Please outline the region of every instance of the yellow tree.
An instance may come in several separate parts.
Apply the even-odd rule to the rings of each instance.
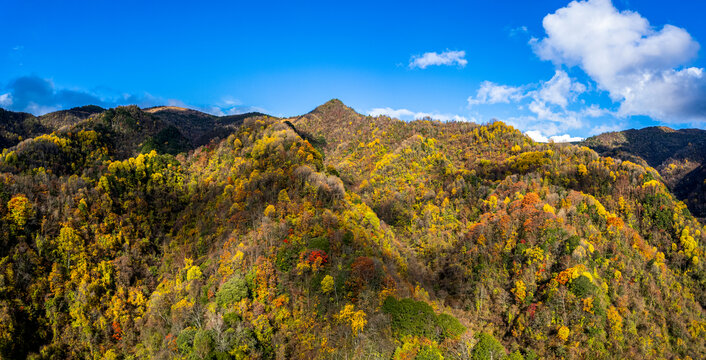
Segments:
[[[346,322],[350,324],[354,337],[357,337],[358,333],[363,330],[363,329],[367,323],[367,314],[361,310],[355,311],[353,304],[347,304],[336,316],[338,320],[342,322]]]
[[[12,225],[18,230],[22,230],[30,217],[33,215],[33,210],[32,205],[24,194],[17,194],[8,201],[7,206],[8,212],[6,216]]]

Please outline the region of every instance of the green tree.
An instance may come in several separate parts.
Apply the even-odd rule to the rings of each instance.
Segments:
[[[506,355],[506,350],[496,338],[487,333],[482,332],[476,335],[477,342],[472,351],[472,360],[498,360],[505,359]]]
[[[248,296],[248,289],[246,280],[241,275],[235,275],[222,285],[216,294],[216,301],[220,306],[225,307],[231,304],[235,303]]]

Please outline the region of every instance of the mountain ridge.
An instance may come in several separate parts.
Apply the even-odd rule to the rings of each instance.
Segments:
[[[653,167],[600,155],[587,147],[537,142],[502,122],[480,124],[364,116],[334,99],[299,117],[243,116],[221,120],[177,110],[147,112],[134,106],[113,108],[62,130],[24,140],[0,154],[0,356],[10,358],[213,358],[218,359],[333,358],[453,359],[622,358],[703,358],[706,354],[706,264],[706,229],[667,188]],[[198,146],[192,143],[206,123],[227,126],[229,132]]]
[[[696,129],[673,129],[661,126],[606,133],[589,138],[580,143],[593,149],[602,155],[628,160],[648,165],[656,169],[661,175],[665,182],[680,200],[685,201],[690,210],[702,219],[706,218],[706,161],[706,130]]]

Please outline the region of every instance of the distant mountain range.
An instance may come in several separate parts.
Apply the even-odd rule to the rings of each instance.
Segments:
[[[66,170],[66,162],[57,161],[57,157],[48,155],[57,153],[47,142],[47,135],[53,134],[59,137],[75,138],[81,131],[94,131],[98,134],[96,138],[111,159],[122,159],[152,150],[162,153],[175,154],[194,149],[215,139],[225,138],[237,129],[245,118],[264,115],[259,113],[249,113],[219,117],[194,110],[170,106],[156,107],[141,109],[135,106],[128,106],[111,109],[104,109],[97,106],[84,106],[50,113],[37,117],[31,114],[7,111],[0,108],[0,146],[7,149],[13,148],[14,156],[27,158],[34,165],[62,173]],[[4,170],[10,169],[5,162]],[[98,143],[90,145],[98,147]]]

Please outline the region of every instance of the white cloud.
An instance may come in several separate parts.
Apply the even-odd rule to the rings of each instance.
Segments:
[[[562,134],[564,135],[552,136],[551,135],[550,140],[557,143],[564,142],[576,142],[581,141],[584,139],[581,137],[574,137],[568,134]]]
[[[469,119],[463,116],[455,114],[430,113],[426,112],[416,112],[406,109],[395,109],[387,107],[385,108],[375,108],[369,111],[367,115],[374,116],[379,116],[383,115],[404,120],[415,120],[427,118],[442,121],[453,121],[464,122],[473,121],[474,119]]]
[[[528,34],[528,28],[525,26],[518,26],[520,27],[511,28],[509,31],[509,35],[512,36],[516,36],[519,34]]]
[[[488,81],[483,81],[475,96],[469,97],[467,101],[470,106],[482,104],[491,104],[517,102],[528,97],[541,104],[553,104],[565,108],[569,104],[569,100],[573,100],[578,95],[586,91],[586,86],[571,79],[566,72],[560,70],[556,70],[554,75],[550,80],[541,82],[538,84],[531,84],[518,87],[498,84]],[[530,88],[538,88],[534,90],[526,90]]]
[[[577,120],[574,113],[569,111],[554,110],[548,105],[544,102],[536,99],[529,104],[528,109],[536,115],[537,119],[542,120],[554,121],[559,123],[564,122],[568,124],[576,124]]]
[[[28,112],[34,114],[46,114],[52,112],[57,111],[62,109],[62,107],[58,105],[44,105],[33,102],[29,102],[28,104],[23,111]]]
[[[686,30],[668,24],[656,31],[640,14],[630,11],[618,11],[609,0],[575,1],[545,17],[543,21],[546,37],[540,40],[533,39],[532,43],[534,50],[541,59],[571,66],[579,66],[596,82],[599,88],[608,92],[612,100],[621,103],[617,113],[622,116],[633,115],[647,115],[659,120],[677,122],[706,121],[706,105],[703,100],[706,95],[706,82],[701,68],[679,68],[695,57],[700,46]]]
[[[265,109],[259,107],[224,104],[215,104],[217,105],[203,106],[195,106],[195,108],[199,110],[213,115],[220,116],[237,115],[252,112],[268,113]]]
[[[533,130],[525,132],[525,135],[529,136],[531,138],[535,141],[540,142],[548,142],[548,138],[546,136],[542,135],[540,131],[536,130]]]
[[[223,97],[220,102],[213,105],[189,105],[179,100],[163,98],[146,93],[141,94],[119,93],[109,89],[103,89],[99,92],[76,89],[57,88],[51,80],[32,75],[17,78],[13,80],[5,87],[0,87],[0,106],[5,107],[9,110],[29,112],[36,115],[40,115],[63,109],[91,104],[107,107],[134,104],[143,108],[164,105],[192,108],[219,116],[239,114],[250,112],[267,112],[262,108],[243,105],[239,100],[231,97]]]
[[[483,81],[475,96],[468,97],[468,107],[484,104],[511,104],[519,113],[503,120],[539,141],[577,141],[581,139],[568,134],[579,130],[586,135],[621,129],[627,115],[647,115],[657,120],[672,122],[703,123],[706,118],[706,76],[702,68],[686,67],[700,47],[684,29],[669,25],[658,29],[651,27],[648,21],[636,12],[617,10],[609,0],[577,0],[545,17],[543,24],[547,35],[542,39],[533,39],[529,42],[540,59],[553,61],[558,67],[551,79],[519,86],[512,86]],[[588,75],[589,81],[580,82],[570,77],[565,67],[576,66]],[[607,108],[585,102],[600,95],[602,90],[614,103]]]
[[[409,110],[405,109],[394,109],[387,107],[385,108],[375,108],[369,111],[368,115],[376,117],[378,116],[385,115],[390,117],[402,119],[402,118],[413,117],[415,113]]]
[[[536,115],[527,115],[515,117],[503,118],[501,120],[525,132],[532,131],[536,131],[547,137],[557,136],[571,132],[584,128],[586,124],[580,116],[576,112],[557,113],[547,110],[546,113],[541,113],[542,118]]]
[[[436,66],[443,65],[450,66],[456,64],[460,67],[465,67],[467,61],[465,58],[465,51],[452,51],[448,50],[441,53],[433,52],[428,52],[421,55],[416,55],[412,57],[408,67],[413,68],[417,67],[423,69],[427,68],[429,66]]]
[[[476,95],[468,98],[469,107],[480,104],[515,103],[519,110],[528,110],[534,116],[514,117],[506,120],[522,129],[542,128],[545,134],[554,135],[564,131],[580,128],[583,124],[581,120],[584,116],[583,111],[574,111],[566,108],[581,94],[586,91],[586,86],[570,77],[565,71],[557,70],[550,80],[516,87],[512,86],[496,84],[488,81],[483,82]],[[600,112],[600,108],[592,107],[584,110],[592,114]]]
[[[580,137],[573,137],[569,134],[557,135],[549,137],[543,135],[541,131],[535,130],[531,130],[524,133],[535,141],[540,142],[547,142],[552,141],[557,143],[564,142],[574,142],[581,141],[584,139]]]
[[[535,97],[539,101],[557,105],[565,109],[569,102],[570,98],[584,92],[586,89],[585,85],[574,81],[569,77],[567,73],[561,70],[556,70],[554,76],[549,81],[541,83],[541,87]]]
[[[625,125],[621,123],[616,123],[612,124],[602,124],[594,127],[590,130],[589,134],[593,135],[600,134],[608,132],[616,132],[625,129]]]
[[[617,115],[616,114],[606,109],[602,108],[595,104],[593,104],[588,107],[581,110],[581,114],[583,117],[587,117],[596,118],[604,116],[611,116],[615,117]]]
[[[468,118],[455,114],[449,114],[431,113],[419,112],[414,115],[414,119],[420,119],[429,118],[445,122],[451,121],[464,122],[468,122],[469,120]]]
[[[7,107],[11,106],[13,102],[12,99],[11,93],[7,93],[0,95],[0,106]]]
[[[567,73],[561,70],[556,70],[554,75],[550,80],[541,82],[538,89],[528,92],[527,96],[532,100],[528,106],[528,110],[536,115],[536,119],[545,123],[538,123],[534,126],[546,129],[552,129],[547,134],[551,135],[571,129],[577,129],[583,126],[582,115],[583,110],[578,112],[566,109],[569,103],[574,101],[579,94],[583,93],[586,89],[585,85],[575,81],[569,77]],[[545,122],[550,122],[554,124],[548,124]]]
[[[481,104],[487,104],[508,103],[518,101],[524,97],[523,88],[504,85],[499,85],[489,81],[484,81],[474,97],[473,96],[469,97],[467,101],[470,106]]]

